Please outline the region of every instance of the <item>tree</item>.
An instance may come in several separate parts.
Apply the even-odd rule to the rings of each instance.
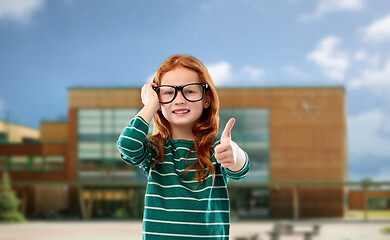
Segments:
[[[0,222],[5,222],[12,223],[25,221],[25,217],[18,211],[18,207],[20,203],[20,201],[15,194],[15,193],[11,187],[10,180],[8,173],[5,171],[3,172],[2,181],[0,187]]]
[[[372,185],[373,181],[370,177],[366,177],[361,180],[361,184],[364,186],[368,186]]]

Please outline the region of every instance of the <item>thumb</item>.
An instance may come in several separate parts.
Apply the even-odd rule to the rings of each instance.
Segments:
[[[220,141],[222,145],[222,143],[225,143],[230,142],[231,138],[231,129],[233,128],[235,121],[235,119],[234,118],[230,118],[230,119],[227,123],[224,130],[223,130]]]

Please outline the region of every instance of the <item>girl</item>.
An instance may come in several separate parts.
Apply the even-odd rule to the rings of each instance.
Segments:
[[[143,169],[147,177],[147,183],[143,221],[143,239],[229,239],[229,201],[227,189],[227,178],[239,179],[245,176],[249,168],[249,160],[247,154],[235,143],[231,139],[230,132],[234,123],[234,119],[229,119],[219,141],[216,139],[219,121],[219,102],[216,90],[206,67],[197,59],[191,56],[175,55],[165,60],[155,73],[152,83],[145,84],[141,91],[141,96],[144,106],[136,116],[130,121],[122,132],[118,140],[118,147],[122,158],[126,163],[138,166]],[[149,125],[153,118],[154,131],[153,135],[147,136]]]

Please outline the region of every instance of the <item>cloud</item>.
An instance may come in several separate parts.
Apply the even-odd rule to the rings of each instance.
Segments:
[[[390,144],[390,115],[383,110],[378,108],[353,116],[349,116],[347,120],[348,132],[349,165],[349,180],[358,181],[366,177],[369,177],[376,181],[386,181],[390,180],[390,168],[388,162],[390,158],[390,149],[387,148]]]
[[[305,14],[300,17],[300,19],[305,21],[308,20],[314,19],[318,19],[329,13],[340,11],[357,11],[361,10],[364,6],[364,1],[362,0],[319,0],[315,12],[311,14]]]
[[[362,62],[371,66],[378,66],[380,59],[378,54],[371,54],[373,55],[368,54],[366,50],[362,49],[356,51],[354,55],[353,54],[353,59],[358,62]]]
[[[390,127],[388,126],[390,121],[390,116],[380,109],[375,109],[370,111],[362,113],[358,115],[348,117],[347,121],[348,129],[348,135],[349,149],[351,159],[359,158],[359,156],[367,155],[381,157],[390,157],[390,148],[387,146],[390,146]]]
[[[251,66],[247,66],[242,68],[242,75],[252,82],[256,82],[260,80],[264,75],[265,71],[261,68]]]
[[[383,161],[381,160],[377,161],[370,158],[370,164],[372,169],[371,170],[367,172],[365,168],[363,166],[359,169],[354,169],[349,171],[348,174],[348,180],[351,181],[360,181],[366,178],[370,178],[374,181],[390,181],[390,169],[388,166],[387,161]]]
[[[222,86],[225,84],[229,83],[229,80],[231,80],[233,74],[232,73],[231,68],[231,64],[225,61],[217,63],[208,65],[207,67],[213,81],[216,86]]]
[[[382,68],[377,66],[369,67],[365,69],[356,77],[350,80],[348,86],[352,88],[365,88],[369,89],[378,95],[383,96],[390,96],[390,60],[389,58]]]
[[[317,48],[307,55],[307,59],[315,63],[321,67],[325,75],[329,77],[334,80],[343,80],[346,72],[350,64],[348,55],[344,52],[337,49],[338,44],[339,46],[340,40],[335,36],[328,36],[322,40],[317,44]]]
[[[152,74],[150,74],[145,80],[144,84],[147,83],[151,83],[153,79],[154,75],[154,73]]]
[[[237,69],[234,69],[230,63],[225,61],[221,62],[207,65],[207,67],[214,83],[217,86],[236,86],[255,85],[260,83],[265,74],[265,70],[259,67],[252,66],[248,65]]]
[[[388,40],[390,40],[390,14],[385,17],[377,20],[373,22],[369,27],[364,28],[363,33],[364,34],[363,38],[365,41],[380,42]]]
[[[45,3],[45,0],[0,0],[0,20],[7,20],[15,22],[22,24],[27,24],[31,23],[32,18],[34,14],[44,7]]]
[[[368,56],[366,51],[364,50],[359,50],[355,53],[354,58],[355,60],[359,61],[363,61],[367,60]]]

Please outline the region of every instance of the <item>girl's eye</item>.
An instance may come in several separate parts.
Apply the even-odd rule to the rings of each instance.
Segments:
[[[166,95],[173,95],[174,93],[175,92],[171,90],[169,91],[164,91],[163,94]]]
[[[193,94],[196,93],[192,90],[186,90],[185,93],[188,94]]]

